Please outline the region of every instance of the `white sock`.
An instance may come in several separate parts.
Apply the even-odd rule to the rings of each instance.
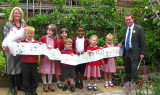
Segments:
[[[96,84],[92,85],[95,86],[96,86]]]
[[[90,82],[89,84],[88,82],[88,86],[91,86]]]
[[[43,84],[47,84],[46,81],[46,74],[44,77],[42,74],[41,78],[42,77]]]
[[[58,82],[57,80],[57,84],[61,84],[61,83],[60,79]]]
[[[105,81],[105,84],[108,85],[108,81]]]
[[[109,84],[113,83],[111,82],[113,81],[109,81]]]
[[[51,84],[52,82],[52,74],[48,74],[48,84]]]

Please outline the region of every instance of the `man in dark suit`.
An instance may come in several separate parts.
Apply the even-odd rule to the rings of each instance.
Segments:
[[[128,26],[124,28],[124,37],[121,42],[118,46],[122,47],[123,45],[124,47],[124,55],[123,53],[124,59],[124,65],[126,76],[126,77],[125,81],[128,82],[126,81],[131,81],[133,80],[137,85],[139,80],[138,75],[138,69],[137,69],[139,62],[143,60],[145,52],[145,36],[143,28],[135,24],[134,23],[134,19],[132,14],[127,14],[125,17],[125,22],[127,25]]]

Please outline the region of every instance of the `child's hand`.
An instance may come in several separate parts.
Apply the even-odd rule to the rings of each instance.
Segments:
[[[82,51],[81,54],[85,53],[85,51]]]
[[[92,51],[91,50],[87,50],[87,51],[90,55]]]
[[[75,51],[78,56],[80,55],[80,52],[76,50]]]
[[[46,47],[49,49],[52,49],[52,47],[50,46]]]
[[[103,49],[103,47],[100,47],[100,49]]]
[[[71,53],[71,57],[72,56],[75,54]]]
[[[42,42],[39,42],[40,45],[42,45]]]
[[[103,72],[103,68],[101,64],[100,67]]]
[[[18,40],[17,43],[20,43],[21,41],[22,40]]]
[[[56,48],[57,52],[59,49],[60,48]]]
[[[21,41],[24,41],[26,38],[24,35],[21,39]]]

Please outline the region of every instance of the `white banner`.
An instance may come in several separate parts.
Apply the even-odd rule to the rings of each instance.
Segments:
[[[13,46],[12,49],[12,54],[15,55],[44,55],[48,56],[49,59],[54,60],[60,60],[61,62],[62,63],[72,65],[76,65],[85,63],[99,60],[104,58],[115,57],[122,56],[123,51],[122,50],[120,47],[115,47],[99,49],[94,51],[93,50],[91,54],[90,54],[87,52],[84,53],[79,56],[75,54],[72,56],[68,54],[61,54],[59,50],[55,49],[48,49],[46,48],[46,44],[43,44],[41,45],[37,43],[13,43],[16,44],[11,46]]]

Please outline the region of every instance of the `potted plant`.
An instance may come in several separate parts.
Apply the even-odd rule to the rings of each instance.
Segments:
[[[121,77],[122,79],[123,74],[122,70],[120,70],[112,74],[112,81],[114,85],[119,86],[121,82]]]

